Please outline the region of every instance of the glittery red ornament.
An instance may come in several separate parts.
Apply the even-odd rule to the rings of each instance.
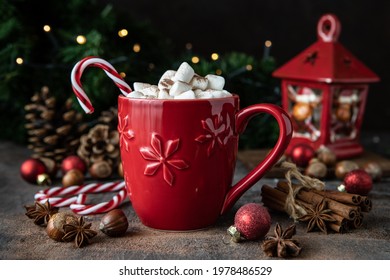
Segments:
[[[306,144],[298,144],[292,148],[290,157],[293,162],[294,163],[299,167],[306,167],[311,159],[315,157],[315,153],[314,149],[310,146]]]
[[[62,161],[61,166],[62,173],[65,174],[69,171],[73,169],[76,169],[80,171],[84,174],[86,173],[87,169],[86,163],[79,157],[75,155],[72,155],[67,157]]]
[[[345,175],[343,185],[345,186],[345,190],[349,193],[352,193],[362,195],[367,195],[372,189],[373,184],[371,176],[365,171],[362,169],[358,169],[350,172]]]
[[[22,163],[22,164],[20,168],[20,173],[22,178],[26,181],[32,184],[38,184],[37,182],[38,176],[46,173],[47,171],[45,164],[41,161],[37,159],[31,158],[26,160]]]
[[[271,218],[269,213],[267,209],[261,205],[256,203],[248,203],[240,208],[236,213],[234,223],[234,225],[243,238],[250,240],[254,240],[262,238],[267,234],[270,228],[271,224]]]

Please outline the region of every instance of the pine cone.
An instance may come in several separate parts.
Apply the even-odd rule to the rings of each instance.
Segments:
[[[95,163],[101,161],[106,161],[111,165],[113,169],[117,168],[120,161],[119,138],[119,134],[116,129],[111,129],[108,124],[98,124],[90,129],[88,133],[81,136],[80,141],[80,145],[77,151],[78,156],[82,158],[87,164],[89,168]]]
[[[59,166],[64,158],[69,155],[74,154],[79,145],[79,138],[82,132],[86,130],[86,125],[80,123],[82,120],[82,114],[76,112],[72,107],[73,104],[72,99],[68,99],[64,104],[59,104],[54,96],[50,96],[49,87],[43,86],[40,92],[34,94],[31,99],[31,103],[25,106],[25,118],[26,122],[25,127],[28,134],[28,148],[33,151],[32,157],[44,159],[49,159],[54,162]]]

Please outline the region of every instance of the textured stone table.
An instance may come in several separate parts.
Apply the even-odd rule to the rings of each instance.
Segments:
[[[6,142],[0,142],[0,259],[7,260],[34,259],[86,260],[157,259],[268,259],[260,248],[261,241],[249,241],[238,243],[231,242],[226,230],[233,222],[235,213],[240,206],[250,202],[261,203],[260,189],[263,184],[275,185],[275,180],[271,178],[263,179],[240,199],[229,213],[220,218],[214,226],[203,230],[188,232],[166,232],[154,230],[146,227],[140,223],[128,201],[121,208],[127,213],[130,223],[129,231],[125,236],[118,238],[110,238],[99,232],[90,245],[83,248],[75,248],[73,243],[62,243],[53,241],[47,236],[44,228],[35,225],[25,215],[24,205],[32,204],[34,194],[41,187],[30,185],[22,180],[19,174],[20,164],[29,157],[29,152],[25,147]],[[359,259],[367,260],[374,259],[390,260],[390,181],[386,179],[380,183],[376,183],[370,195],[373,201],[373,210],[365,215],[363,226],[345,234],[331,233],[327,235],[317,232],[306,233],[306,224],[297,224],[297,233],[295,237],[301,244],[303,248],[302,252],[298,259],[316,260],[321,259],[346,259],[350,260]],[[293,222],[286,214],[270,211],[273,223],[271,230],[278,221],[284,228]],[[243,164],[238,162],[235,180],[239,179],[247,172]],[[92,228],[97,230],[101,215],[87,217],[93,223]],[[327,182],[327,186],[334,189],[339,182]]]

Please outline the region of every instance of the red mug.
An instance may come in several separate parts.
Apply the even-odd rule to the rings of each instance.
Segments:
[[[241,196],[261,178],[280,158],[289,144],[292,134],[292,126],[289,116],[281,107],[271,104],[257,104],[239,110],[239,96],[233,95],[229,97],[210,99],[175,100],[153,99],[135,99],[119,96],[118,103],[118,129],[120,133],[121,157],[126,185],[133,208],[143,224],[154,229],[181,231],[205,228],[215,223],[219,216],[227,212]],[[277,142],[266,158],[236,184],[232,186],[238,148],[239,134],[244,131],[248,122],[252,117],[262,113],[271,114],[277,121],[279,128],[279,136]]]

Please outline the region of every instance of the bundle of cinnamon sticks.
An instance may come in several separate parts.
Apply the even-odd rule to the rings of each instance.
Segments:
[[[313,208],[324,199],[327,201],[327,206],[330,211],[330,215],[336,220],[327,224],[328,228],[336,232],[342,233],[361,226],[363,221],[363,212],[369,212],[372,208],[372,201],[367,197],[343,192],[326,190],[319,191],[314,189],[300,189],[295,198],[295,202],[304,209]],[[290,189],[288,183],[280,180],[275,188],[268,185],[263,185],[261,193],[263,204],[267,207],[274,210],[286,212],[286,199]],[[300,186],[292,184],[293,189]]]

